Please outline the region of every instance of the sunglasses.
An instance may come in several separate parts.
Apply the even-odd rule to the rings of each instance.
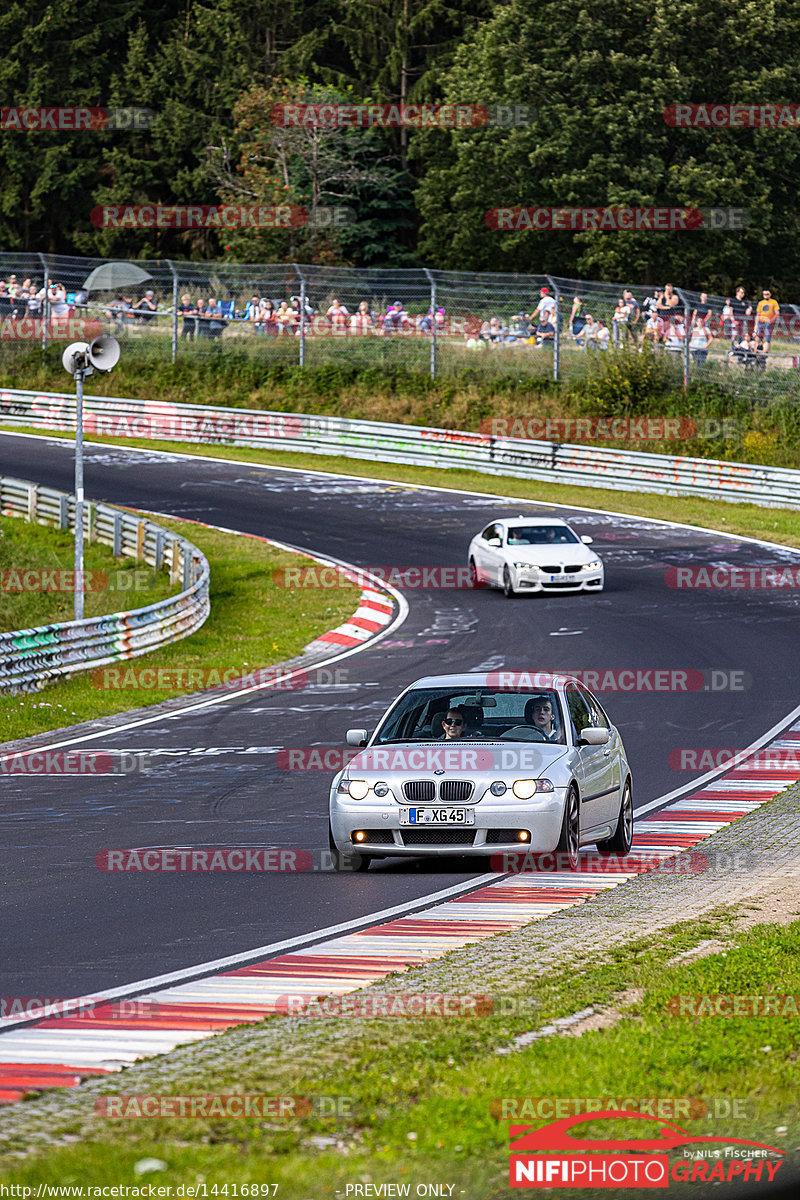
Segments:
[[[449,718],[444,718],[442,722],[446,724],[459,725],[463,725],[464,721],[460,718],[455,718],[451,719]]]

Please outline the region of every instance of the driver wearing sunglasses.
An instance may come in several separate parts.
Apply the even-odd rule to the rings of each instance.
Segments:
[[[461,738],[465,732],[466,720],[462,709],[458,707],[448,709],[446,714],[442,719],[443,734],[441,740],[455,740]]]

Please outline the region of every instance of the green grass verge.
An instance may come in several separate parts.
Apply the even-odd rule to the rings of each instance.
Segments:
[[[265,1054],[257,1033],[219,1037],[213,1067],[183,1061],[180,1085],[159,1089],[176,1095],[217,1094],[346,1096],[350,1114],[336,1118],[311,1116],[299,1121],[152,1119],[146,1121],[94,1119],[80,1146],[38,1152],[0,1177],[6,1183],[134,1183],[133,1163],[149,1155],[166,1161],[167,1168],[147,1181],[173,1185],[278,1183],[279,1198],[332,1197],[354,1182],[405,1183],[445,1182],[470,1200],[512,1195],[507,1186],[509,1117],[497,1103],[504,1098],[654,1099],[683,1101],[673,1122],[693,1134],[749,1139],[797,1153],[800,1118],[796,1082],[800,1035],[797,1016],[697,1017],[676,1015],[673,996],[738,992],[750,996],[800,992],[800,921],[782,928],[765,924],[734,934],[732,912],[720,912],[593,958],[540,974],[535,958],[519,957],[515,998],[523,1003],[514,1015],[352,1021],[325,1019],[313,1040],[304,1029],[287,1030],[278,1053]],[[617,1012],[617,1024],[571,1037],[547,1037],[500,1057],[512,1038],[589,1006]],[[598,1122],[580,1130],[587,1138],[642,1136],[641,1122]],[[713,936],[726,948],[696,962],[668,965],[675,955]],[[739,1102],[737,1116],[700,1114],[699,1102]],[[102,1091],[111,1095],[141,1092],[122,1074],[106,1081]],[[529,1117],[520,1123],[545,1124],[543,1117]],[[581,1195],[616,1195],[584,1188]],[[420,990],[411,974],[406,991]],[[703,1185],[687,1185],[696,1196]]]
[[[293,591],[273,585],[272,574],[276,569],[308,562],[254,538],[218,532],[190,522],[159,520],[160,525],[175,531],[201,549],[209,561],[211,573],[211,614],[201,629],[190,637],[128,662],[132,670],[147,667],[172,671],[170,688],[120,688],[96,686],[91,670],[55,683],[30,696],[0,696],[0,741],[8,741],[139,707],[198,690],[197,683],[190,685],[185,672],[202,669],[203,673],[232,671],[241,676],[297,655],[310,640],[345,620],[356,609],[358,592],[348,587],[323,591]],[[28,530],[38,546],[41,536],[57,538],[57,532],[17,522],[20,530]],[[140,593],[135,602],[125,601],[125,607],[139,607]],[[126,664],[120,664],[120,681],[127,675]],[[69,611],[58,619],[70,619]]]
[[[71,532],[13,517],[1,517],[0,522],[0,569],[3,573],[0,591],[0,632],[23,629],[72,620],[74,612],[72,578],[74,562],[74,536]],[[117,559],[106,545],[86,543],[84,553],[84,569],[90,576],[84,598],[84,616],[89,617],[150,605],[177,591],[170,583],[166,567],[157,573],[150,568],[129,558]],[[26,573],[35,573],[26,584]],[[51,573],[49,579],[39,572]]]
[[[800,547],[800,511],[789,509],[776,509],[695,497],[688,498],[549,483],[490,475],[454,468],[429,468],[363,460],[354,458],[214,445],[189,445],[179,442],[103,437],[91,438],[97,443],[168,451],[207,457],[339,474],[488,494],[509,496],[527,500],[608,510],[646,517],[657,518]],[[73,434],[49,431],[40,435],[71,440]],[[29,433],[33,431],[21,426],[14,431]]]

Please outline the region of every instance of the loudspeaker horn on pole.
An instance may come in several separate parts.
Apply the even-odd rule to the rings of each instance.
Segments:
[[[111,371],[120,359],[120,347],[118,341],[111,335],[101,335],[93,340],[87,347],[89,362],[95,369],[106,372]]]
[[[85,342],[76,342],[67,346],[62,353],[62,364],[65,370],[72,375],[77,371],[89,350],[89,344]]]

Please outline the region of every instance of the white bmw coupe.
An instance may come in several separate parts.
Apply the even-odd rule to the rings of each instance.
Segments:
[[[563,519],[547,516],[531,516],[499,519],[489,524],[470,541],[468,560],[475,586],[487,585],[502,588],[507,599],[526,592],[539,593],[562,593],[580,591],[601,592],[604,586],[604,566],[596,552],[589,549],[593,539],[588,536],[579,536]]]

